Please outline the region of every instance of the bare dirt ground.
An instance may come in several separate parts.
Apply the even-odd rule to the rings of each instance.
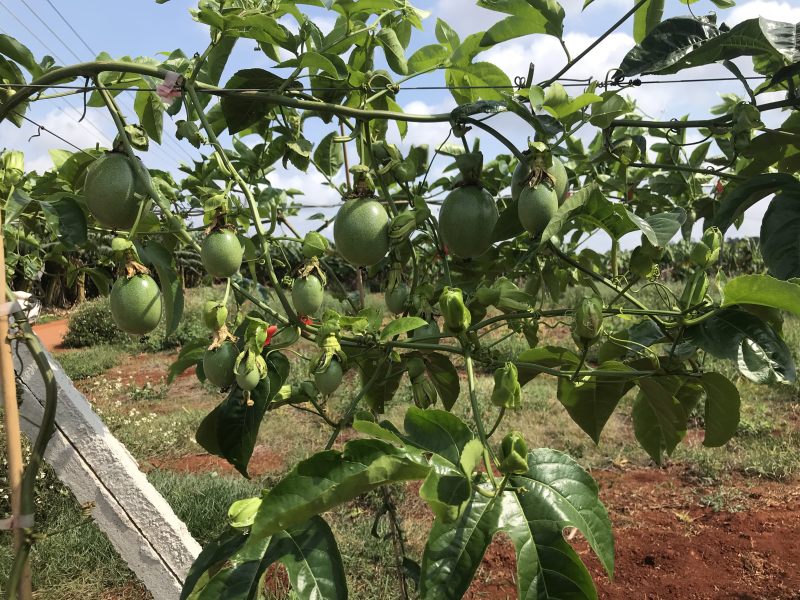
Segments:
[[[52,321],[42,324],[33,326],[33,330],[47,351],[52,352],[60,347],[67,332],[68,324],[68,319],[59,319],[61,320]]]

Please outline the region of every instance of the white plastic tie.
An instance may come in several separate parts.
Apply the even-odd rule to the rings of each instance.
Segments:
[[[164,78],[163,82],[157,86],[156,91],[157,93],[163,100],[170,101],[174,98],[182,96],[179,85],[179,80],[181,79],[181,75],[175,72],[169,71]]]

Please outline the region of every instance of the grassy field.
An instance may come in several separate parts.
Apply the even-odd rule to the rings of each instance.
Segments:
[[[234,500],[256,494],[273,483],[295,463],[323,447],[330,430],[314,416],[288,407],[267,414],[261,428],[250,481],[237,475],[219,461],[210,460],[194,440],[194,432],[201,419],[224,396],[190,376],[181,377],[168,389],[163,376],[176,351],[141,352],[156,349],[121,342],[57,353],[58,359],[110,428],[138,460],[152,482],[201,543],[208,542],[223,529],[228,505]],[[685,468],[697,479],[696,505],[715,512],[741,510],[744,482],[773,481],[795,486],[800,472],[800,399],[798,386],[757,386],[740,378],[737,382],[743,397],[742,419],[737,436],[723,448],[707,449],[700,444],[702,437],[692,430],[668,462]],[[35,545],[32,557],[37,598],[96,600],[141,599],[149,597],[64,487],[47,468],[40,477],[37,519],[47,536]],[[530,445],[565,450],[588,469],[631,469],[651,466],[650,460],[634,439],[631,423],[632,393],[625,397],[604,431],[598,447],[570,419],[556,398],[555,380],[540,377],[523,388],[523,408],[505,419],[494,439],[513,428],[523,432]],[[373,522],[385,499],[376,491],[326,515],[340,543],[353,599],[395,598],[397,578],[391,544],[371,535]],[[405,529],[408,554],[418,559],[424,545],[428,517],[419,517],[425,510],[412,489],[398,486],[391,491]],[[477,384],[485,421],[492,423],[497,411],[488,401],[494,383],[490,374],[479,372]],[[410,387],[405,380],[394,402],[388,408],[387,417],[399,425],[411,398]],[[334,416],[359,387],[354,372],[350,371],[338,395],[327,404]],[[556,322],[542,329],[542,342],[571,345],[567,332]],[[784,327],[786,342],[794,351],[800,347],[800,319],[787,319]],[[0,573],[7,573],[11,559],[9,536],[4,536],[0,552]],[[497,344],[498,353],[511,356],[526,348],[519,342],[505,341]],[[9,510],[4,465],[0,471],[0,513]],[[463,418],[470,419],[464,384],[454,411]],[[292,598],[283,579],[277,577],[271,593],[276,598]],[[711,364],[705,365],[733,376],[733,364]],[[189,310],[196,310],[207,291],[193,294]],[[305,362],[289,353],[295,372],[304,372]]]

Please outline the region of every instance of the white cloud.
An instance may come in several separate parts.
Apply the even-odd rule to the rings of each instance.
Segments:
[[[450,131],[449,123],[419,123],[409,122],[406,136],[401,141],[397,128],[394,124],[390,124],[388,135],[388,141],[397,145],[404,151],[415,145],[427,144],[432,150],[442,143]],[[403,106],[403,112],[417,114],[431,114],[449,112],[455,107],[454,101],[449,96],[436,103],[430,103],[420,100],[414,100]]]
[[[772,0],[752,0],[752,1],[737,5],[724,20],[726,24],[732,26],[745,20],[761,16],[773,20],[792,23],[796,23],[800,21],[800,5],[787,2],[779,2]]]

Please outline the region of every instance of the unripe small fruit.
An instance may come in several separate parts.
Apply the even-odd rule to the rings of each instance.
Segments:
[[[162,298],[161,293],[155,281],[147,274],[137,274],[130,278],[124,277],[117,279],[113,286],[110,297],[110,307],[113,319],[117,326],[124,331],[131,334],[142,335],[149,333],[156,328],[160,320],[162,312]]]
[[[520,221],[526,231],[536,238],[540,237],[552,219],[558,209],[558,201],[555,191],[548,185],[543,182],[532,188],[527,187],[522,190],[518,206],[518,213]]]
[[[302,315],[308,316],[316,314],[322,305],[324,300],[324,289],[320,280],[314,274],[309,276],[295,280],[292,290],[292,299],[296,310]]]
[[[239,352],[233,343],[226,341],[222,345],[215,349],[207,349],[204,354],[203,361],[203,370],[206,378],[209,382],[217,387],[222,388],[229,387],[235,380],[235,365]]]
[[[315,384],[320,393],[324,395],[329,395],[334,393],[341,384],[343,376],[342,368],[338,360],[332,359],[324,371],[314,373]]]
[[[393,314],[402,314],[406,309],[406,305],[410,291],[408,286],[403,282],[401,282],[391,288],[386,290],[384,298],[387,307]]]

